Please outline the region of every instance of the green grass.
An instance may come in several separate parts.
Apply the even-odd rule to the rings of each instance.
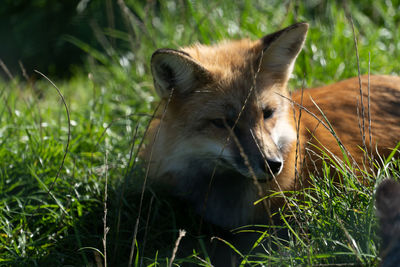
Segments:
[[[209,44],[225,39],[248,37],[255,39],[297,21],[306,21],[311,24],[304,50],[298,59],[290,85],[291,89],[300,88],[304,82],[308,88],[358,75],[352,30],[342,6],[332,1],[310,1],[306,3],[286,1],[212,1],[176,1],[126,1],[129,12],[115,11],[116,15],[126,18],[126,29],[117,30],[105,27],[95,33],[108,40],[116,39],[127,47],[126,51],[116,51],[109,42],[102,43],[104,50],[98,51],[71,36],[65,37],[88,53],[87,64],[68,81],[55,81],[65,98],[69,109],[71,121],[71,138],[68,144],[68,124],[66,111],[55,88],[40,75],[34,83],[19,77],[0,80],[0,264],[18,266],[101,266],[95,260],[103,260],[98,251],[103,252],[105,182],[108,178],[107,225],[110,229],[107,235],[107,261],[110,266],[124,266],[128,264],[134,230],[139,208],[141,186],[144,175],[137,153],[147,123],[156,103],[148,60],[155,49],[163,47],[175,48],[197,42]],[[332,163],[328,159],[322,177],[312,177],[316,188],[302,196],[297,195],[289,199],[291,211],[282,216],[287,223],[283,227],[289,229],[288,240],[282,240],[273,235],[269,237],[274,248],[265,247],[265,252],[252,259],[250,265],[279,264],[288,266],[330,264],[378,265],[379,261],[379,242],[373,197],[375,182],[389,176],[400,177],[400,159],[392,158],[385,162],[380,162],[380,168],[373,176],[364,176],[372,181],[368,187],[359,183],[352,172],[340,165],[344,186],[336,187],[328,177]],[[371,73],[399,74],[400,42],[400,1],[350,1],[347,7],[354,20],[360,53],[361,73],[367,73],[370,53]],[[149,190],[144,197],[133,261],[134,265],[164,266],[168,261],[181,225],[196,225],[196,216],[178,212],[177,203]],[[56,179],[67,145],[69,149],[60,173]],[[192,257],[185,260],[200,263],[198,259]],[[202,259],[206,258],[202,251],[197,251]],[[177,264],[184,259],[175,259]]]

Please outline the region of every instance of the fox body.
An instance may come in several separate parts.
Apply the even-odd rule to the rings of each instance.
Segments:
[[[299,23],[254,41],[248,39],[221,43],[213,46],[195,45],[178,50],[166,49],[157,50],[152,57],[152,71],[156,90],[161,99],[161,104],[146,136],[148,144],[143,155],[150,165],[150,176],[155,184],[168,188],[168,192],[191,202],[195,209],[207,220],[222,227],[230,228],[253,223],[267,222],[268,215],[263,204],[254,205],[255,201],[272,192],[294,190],[304,183],[299,177],[305,177],[317,167],[320,161],[320,151],[313,144],[341,158],[343,146],[358,165],[363,166],[363,140],[358,125],[361,117],[359,83],[357,78],[346,80],[332,85],[296,92],[290,96],[287,85],[295,60],[302,48],[308,29],[308,23]],[[400,78],[387,76],[370,76],[372,132],[372,145],[366,137],[366,146],[385,155],[400,139]],[[367,77],[362,77],[364,106],[367,98]],[[337,138],[329,131],[320,109],[332,126]],[[279,201],[271,203],[271,208],[279,206]]]

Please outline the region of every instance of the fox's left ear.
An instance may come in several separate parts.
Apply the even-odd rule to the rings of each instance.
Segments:
[[[292,71],[294,63],[303,46],[308,30],[308,23],[297,23],[277,32],[267,35],[260,40],[260,44],[263,50],[263,53],[261,65],[261,70],[270,73],[282,74],[288,77]]]
[[[155,87],[158,94],[161,98],[168,98],[173,88],[174,92],[180,95],[187,95],[199,86],[207,84],[211,77],[211,74],[188,54],[182,51],[171,49],[159,49],[153,53],[151,61],[151,68]]]

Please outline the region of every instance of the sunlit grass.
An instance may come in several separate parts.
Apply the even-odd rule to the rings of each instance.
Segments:
[[[93,265],[102,257],[95,250],[102,251],[104,186],[106,171],[109,179],[108,225],[110,230],[107,236],[108,262],[111,266],[128,264],[134,228],[138,213],[140,185],[144,175],[137,158],[137,150],[156,101],[149,66],[150,56],[155,49],[165,47],[176,48],[198,42],[209,44],[226,39],[249,38],[255,39],[297,21],[306,21],[311,24],[304,50],[298,59],[290,85],[291,89],[321,85],[357,75],[356,59],[352,31],[342,5],[324,1],[295,2],[269,1],[180,1],[126,1],[126,11],[115,10],[116,15],[126,18],[126,28],[120,31],[105,26],[94,33],[109,40],[113,38],[126,46],[122,51],[102,42],[103,50],[99,51],[70,36],[64,37],[87,52],[87,64],[68,81],[54,81],[63,94],[70,109],[71,125],[71,139],[66,160],[59,177],[54,181],[67,145],[68,124],[65,109],[54,87],[39,75],[34,82],[20,78],[1,80],[0,88],[0,264],[41,266],[74,265]],[[334,186],[328,178],[332,168],[329,159],[320,177],[312,177],[316,187],[302,196],[296,195],[288,200],[291,210],[284,217],[291,229],[287,241],[271,236],[276,249],[267,248],[250,264],[286,264],[291,266],[336,263],[377,265],[379,252],[373,193],[375,186],[373,181],[367,186],[357,181],[354,175],[345,171],[341,173],[344,186]],[[347,7],[354,20],[358,39],[362,74],[368,71],[368,53],[371,53],[371,73],[398,74],[400,66],[394,58],[399,58],[399,2],[394,1],[360,1],[349,3]],[[180,213],[175,208],[182,205],[150,191],[144,197],[133,264],[167,264],[181,225],[196,225],[196,216],[190,212]],[[392,176],[398,178],[400,165],[398,160],[392,159],[380,166],[372,180]],[[199,249],[198,256],[184,260],[200,263],[207,260],[206,251]],[[104,166],[106,152],[108,165]]]

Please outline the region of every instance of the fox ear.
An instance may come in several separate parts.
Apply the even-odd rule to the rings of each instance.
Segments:
[[[197,87],[209,81],[211,74],[188,54],[182,51],[170,49],[159,49],[152,54],[151,65],[155,88],[158,94],[161,98],[169,97],[172,87],[179,94],[184,95],[193,91]]]
[[[304,44],[308,29],[308,23],[296,23],[286,28],[274,33],[267,35],[260,40],[263,48],[262,65],[261,63],[262,70],[270,72],[276,72],[281,74],[288,78],[293,69],[293,65]]]

